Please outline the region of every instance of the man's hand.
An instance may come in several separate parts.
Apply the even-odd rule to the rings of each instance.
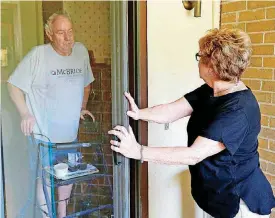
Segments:
[[[33,131],[33,127],[34,127],[36,121],[34,116],[29,113],[22,115],[21,125],[21,129],[22,131],[25,136],[29,136]]]
[[[130,94],[130,93],[125,92],[124,94],[128,101],[130,105],[130,109],[131,110],[127,111],[127,115],[135,120],[139,120],[139,109],[136,104],[134,100]]]
[[[89,111],[84,109],[82,109],[80,115],[81,119],[84,120],[85,120],[84,115],[89,115],[93,120],[93,122],[95,122],[95,118],[93,114]]]

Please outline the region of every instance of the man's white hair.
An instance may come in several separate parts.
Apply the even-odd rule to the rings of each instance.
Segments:
[[[61,11],[59,12],[60,11],[56,12],[50,16],[45,24],[45,27],[44,28],[46,33],[50,35],[52,35],[53,31],[52,33],[52,25],[55,20],[58,16],[61,16],[66,17],[72,24],[72,20],[69,14],[65,11]]]

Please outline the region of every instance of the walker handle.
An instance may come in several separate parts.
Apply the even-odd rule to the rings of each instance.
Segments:
[[[52,147],[54,147],[58,150],[63,150],[74,149],[84,147],[90,147],[91,145],[91,143],[80,143],[77,142],[73,143],[57,143]]]

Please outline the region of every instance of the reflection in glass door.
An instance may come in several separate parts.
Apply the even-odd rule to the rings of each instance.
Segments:
[[[5,200],[5,213],[6,217],[17,217],[21,209],[24,210],[23,206],[26,201],[34,202],[29,195],[30,191],[30,183],[32,175],[28,162],[27,140],[20,131],[20,117],[9,96],[7,88],[7,80],[11,73],[13,71],[20,60],[27,52],[29,47],[32,47],[42,42],[37,32],[36,22],[39,22],[39,18],[34,20],[36,16],[35,3],[25,2],[1,2],[1,85],[1,98],[2,132],[2,140],[3,164],[2,169],[4,174]],[[34,210],[28,209],[25,216],[33,217]],[[28,25],[25,30],[20,27]],[[24,19],[20,17],[24,15]],[[24,41],[22,38],[24,35]]]
[[[128,160],[120,156],[116,158],[122,163],[118,165],[113,165],[113,155],[111,151],[107,132],[115,124],[127,124],[128,120],[124,116],[127,105],[123,97],[123,91],[127,89],[128,84],[127,73],[127,36],[126,32],[127,22],[127,3],[123,2],[89,1],[85,2],[57,1],[52,2],[45,1],[41,2],[19,2],[1,3],[1,14],[2,18],[1,25],[2,34],[1,39],[1,69],[2,73],[1,88],[3,123],[3,148],[5,184],[5,210],[7,218],[20,217],[59,217],[60,202],[66,204],[66,217],[129,217],[129,165]],[[77,141],[70,143],[66,142],[58,143],[53,142],[45,135],[37,142],[38,132],[28,139],[20,130],[21,118],[15,106],[9,96],[7,88],[7,80],[23,57],[35,46],[48,43],[43,31],[43,27],[49,16],[58,10],[66,10],[73,22],[73,28],[75,36],[75,41],[81,42],[88,50],[90,64],[95,80],[92,82],[86,109],[92,112],[95,117],[95,121],[88,117],[79,122],[79,127]],[[64,162],[69,168],[68,174],[59,177],[53,166]],[[60,187],[68,186],[72,184],[72,189],[68,198],[60,200]],[[36,197],[38,192],[37,181],[41,181],[45,199],[43,205]],[[45,156],[41,153],[45,147],[50,161],[49,166],[45,166],[40,162]],[[61,158],[52,159],[53,154],[57,150],[66,152]],[[112,55],[112,50],[119,52]]]

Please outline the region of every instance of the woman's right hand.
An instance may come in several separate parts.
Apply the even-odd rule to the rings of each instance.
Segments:
[[[22,115],[21,125],[21,129],[22,131],[25,136],[29,136],[33,131],[33,127],[34,127],[36,121],[34,116],[29,113]]]
[[[135,120],[139,120],[140,119],[139,114],[140,111],[131,95],[129,94],[131,93],[125,92],[124,94],[128,101],[130,105],[130,109],[131,110],[127,111],[127,115]]]

